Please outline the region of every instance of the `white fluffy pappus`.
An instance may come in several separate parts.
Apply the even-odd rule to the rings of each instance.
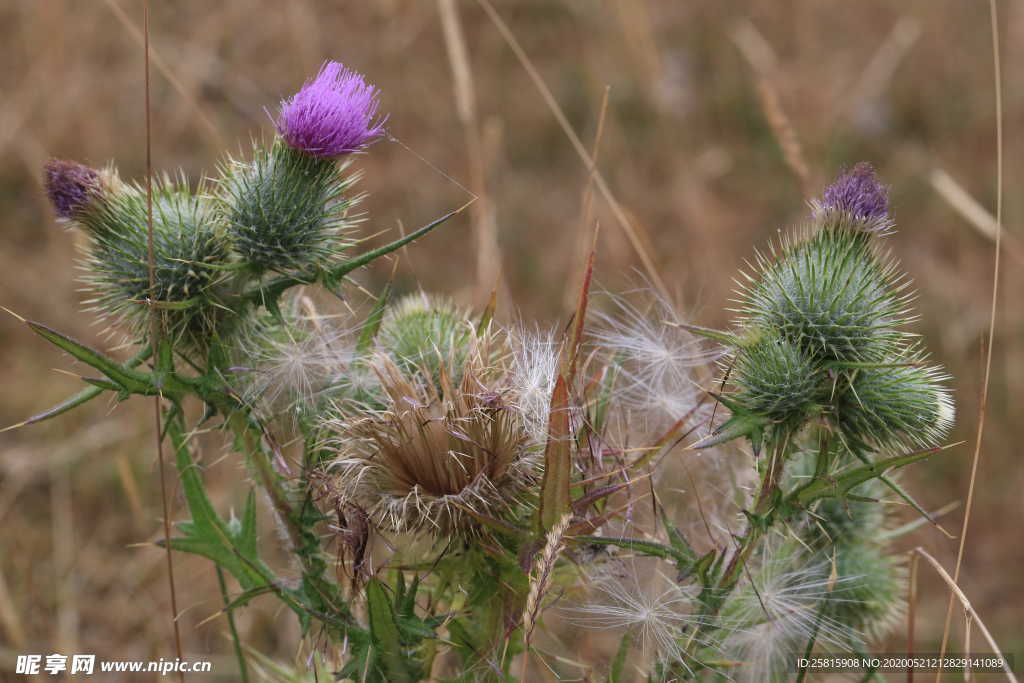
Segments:
[[[669,302],[653,293],[644,291],[650,300],[644,310],[622,297],[612,297],[613,313],[594,313],[599,323],[591,332],[592,339],[619,368],[621,379],[619,397],[624,405],[648,419],[655,418],[651,428],[657,428],[691,414],[690,424],[697,424],[710,410],[710,402],[701,403],[705,395],[701,386],[703,371],[718,354],[706,348],[705,344],[684,327],[682,317]]]
[[[546,443],[551,401],[559,369],[560,347],[553,331],[529,330],[521,327],[509,335],[511,353],[507,380],[510,403],[520,415],[532,446],[541,446]]]

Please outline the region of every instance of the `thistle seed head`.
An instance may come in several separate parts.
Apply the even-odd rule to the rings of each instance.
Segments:
[[[366,83],[362,75],[334,61],[324,63],[316,77],[307,81],[299,91],[289,99],[282,101],[280,114],[275,122],[278,132],[291,148],[312,156],[329,159],[360,151],[384,132],[384,120],[377,117],[379,107],[378,92],[375,87]]]
[[[646,420],[650,423],[639,427],[659,431],[689,414],[691,425],[699,422],[708,415],[699,408],[703,395],[702,380],[717,353],[710,351],[682,325],[685,321],[672,304],[660,296],[643,290],[642,294],[651,298],[641,307],[624,298],[616,297],[612,300],[615,308],[611,314],[597,313],[598,325],[591,334],[593,342],[619,374],[616,388],[618,404],[631,412],[631,424]]]
[[[460,370],[461,381],[454,385],[448,372],[441,370],[439,391],[425,371],[405,369],[386,354],[378,353],[373,366],[386,397],[384,410],[351,414],[327,426],[334,433],[330,441],[339,455],[331,466],[331,495],[337,503],[354,505],[365,511],[375,526],[395,532],[425,532],[440,536],[472,536],[480,530],[474,514],[505,519],[523,504],[528,489],[536,481],[536,466],[520,416],[501,401],[487,378],[495,377],[495,369],[488,366],[486,349],[470,349]]]
[[[822,608],[842,599],[842,592],[851,579],[844,577],[832,581],[830,560],[808,552],[796,542],[770,539],[722,608],[720,618],[723,651],[726,656],[742,663],[736,670],[738,680],[759,682],[781,680],[777,675],[785,669],[794,652],[800,652],[813,637],[822,648],[843,648],[858,637],[856,630],[844,622],[824,612]]]
[[[559,370],[560,346],[555,340],[553,332],[528,331],[521,329],[512,334],[510,340],[510,370],[507,381],[508,395],[521,416],[531,444],[541,448],[547,442],[552,394]]]

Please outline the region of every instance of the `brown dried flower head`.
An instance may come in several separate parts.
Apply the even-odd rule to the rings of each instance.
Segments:
[[[487,332],[471,341],[458,369],[450,356],[441,360],[440,387],[435,381],[433,369],[401,367],[383,352],[373,360],[373,368],[386,398],[384,410],[333,419],[330,428],[338,456],[331,466],[330,493],[336,502],[361,508],[376,527],[396,532],[424,531],[440,536],[474,536],[479,530],[479,517],[506,518],[523,504],[528,487],[536,481],[536,462],[520,415],[501,395],[506,372],[502,360],[495,361],[494,337]],[[457,385],[449,378],[460,377]]]

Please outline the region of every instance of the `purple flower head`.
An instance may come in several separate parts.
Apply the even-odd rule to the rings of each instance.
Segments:
[[[889,217],[888,196],[888,188],[878,181],[875,170],[870,163],[860,162],[837,178],[824,192],[821,206],[826,209],[832,209],[845,212],[857,219],[876,220],[885,220]]]
[[[384,120],[376,117],[379,105],[377,88],[366,83],[362,75],[332,61],[324,64],[315,78],[306,82],[292,98],[282,101],[280,114],[275,122],[278,132],[290,147],[318,157],[331,158],[361,150],[384,132]]]
[[[61,218],[68,219],[74,218],[91,200],[100,189],[100,176],[97,170],[73,161],[53,159],[47,162],[44,168],[44,178],[46,190],[57,215]]]

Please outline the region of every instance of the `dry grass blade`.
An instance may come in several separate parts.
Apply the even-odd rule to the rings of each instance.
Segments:
[[[813,188],[810,171],[794,126],[785,111],[773,77],[777,61],[773,51],[763,36],[751,22],[745,20],[739,23],[732,33],[732,39],[751,66],[755,74],[758,97],[764,114],[783,154],[786,163],[799,181],[805,198],[813,197]]]
[[[211,143],[218,148],[223,148],[225,143],[218,129],[205,113],[194,95],[180,81],[159,54],[153,53],[152,58],[153,63],[170,84],[188,104],[200,122]],[[141,32],[137,26],[115,0],[106,0],[106,4],[136,42],[142,44],[149,55],[148,34],[144,35],[145,29]]]
[[[507,25],[488,0],[477,0],[495,25],[528,74],[565,134],[569,139],[575,151],[590,172],[594,173],[594,181],[599,191],[608,203],[617,221],[623,230],[640,259],[646,273],[659,292],[668,298],[668,291],[654,264],[635,226],[611,191],[604,177],[597,168],[593,158],[586,150],[583,144],[543,79]]]
[[[151,88],[150,75],[150,2],[146,0],[144,6],[143,44],[144,48],[144,102],[145,106],[146,196],[148,280],[150,295],[150,343],[155,350],[160,347],[161,318],[157,309],[153,304],[154,294],[156,290],[154,236],[152,164]],[[179,623],[171,544],[170,513],[165,477],[165,462],[163,449],[162,398],[158,393],[154,398],[154,416],[156,449],[157,453],[163,518],[164,545],[167,565],[171,615],[177,658],[181,660],[183,655]],[[184,673],[179,670],[179,680],[185,682]]]
[[[550,586],[551,575],[562,546],[562,541],[572,519],[572,512],[565,514],[549,532],[543,550],[539,553],[535,562],[523,615],[523,629],[524,645],[522,665],[522,674],[523,680],[527,680],[526,674],[528,670],[530,643],[544,597]]]
[[[966,541],[971,515],[986,418],[992,362],[992,351],[995,333],[1001,258],[1003,193],[1003,119],[1001,73],[999,50],[999,28],[996,0],[990,0],[990,9],[996,118],[996,205],[995,242],[990,313],[984,376],[979,404],[979,418],[963,522],[960,535],[960,540],[952,582],[954,587],[959,578],[966,546]],[[953,594],[948,603],[940,652],[940,660],[945,653],[948,642],[953,606]],[[942,669],[936,675],[936,683],[942,679]]]
[[[497,225],[495,209],[487,194],[487,163],[482,135],[476,112],[476,96],[464,33],[454,0],[438,0],[438,7],[453,81],[457,116],[464,131],[470,171],[470,185],[472,193],[480,200],[473,205],[471,213],[475,232],[477,252],[477,285],[482,296],[497,282],[499,291],[503,289],[501,282],[501,257],[497,237]]]
[[[995,655],[1003,660],[1003,667],[1008,679],[1016,683],[1018,680],[1010,668],[1001,650],[982,620],[956,582],[933,556],[929,555],[922,547],[916,547],[913,552],[927,561],[947,584],[950,588],[954,597],[960,601],[971,623],[976,623],[984,638]]]
[[[998,226],[996,218],[969,194],[951,175],[941,168],[936,168],[929,174],[929,181],[937,193],[958,213],[981,234],[989,240],[996,241]],[[1024,263],[1024,244],[1012,234],[1002,235],[1006,252],[1012,256],[1020,263]]]

